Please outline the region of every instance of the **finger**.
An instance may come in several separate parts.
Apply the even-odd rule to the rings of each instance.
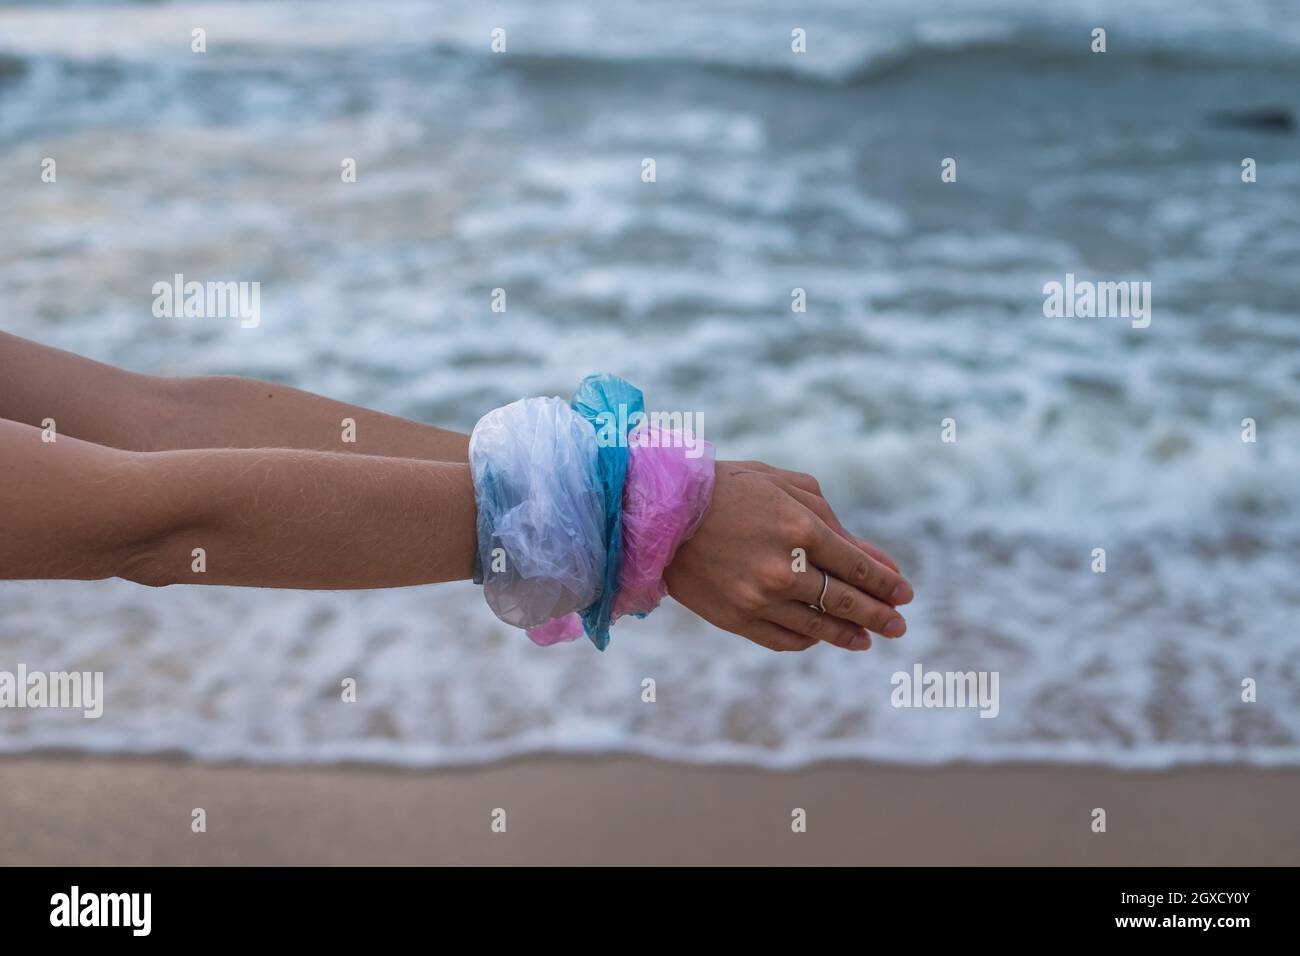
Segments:
[[[913,598],[910,584],[897,572],[844,539],[822,522],[815,544],[808,551],[810,563],[827,571],[833,577],[888,604],[905,604]]]
[[[876,559],[894,571],[901,573],[898,563],[885,552],[870,542],[852,535],[847,532],[843,532],[848,539]]]
[[[796,600],[776,604],[766,612],[768,620],[800,635],[850,650],[867,650],[871,645],[871,639],[862,628]]]
[[[784,489],[790,494],[825,521],[832,529],[843,534],[847,534],[838,518],[829,504],[823,497],[804,488],[796,486],[791,486]]]
[[[820,517],[838,534],[896,572],[900,570],[898,564],[886,553],[870,542],[852,535],[842,524],[827,501],[820,496],[799,488],[789,488],[785,490]]]
[[[823,602],[827,614],[868,629],[888,638],[901,637],[906,631],[906,623],[902,616],[889,604],[882,602],[834,577],[828,577],[826,581],[826,593]],[[796,601],[815,605],[821,596],[822,578],[813,567],[808,574],[801,575],[794,596]]]
[[[770,468],[768,473],[776,480],[787,487],[787,490],[796,489],[822,498],[820,485],[816,478],[810,474],[791,471],[775,468]]]
[[[762,646],[774,651],[803,651],[816,644],[816,640],[790,630],[775,623],[764,620],[755,620],[749,622],[736,633]]]

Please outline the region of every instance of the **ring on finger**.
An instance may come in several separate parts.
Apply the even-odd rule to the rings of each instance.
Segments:
[[[829,576],[827,571],[823,570],[823,583],[819,598],[815,604],[808,605],[814,608],[823,614],[827,613],[824,604],[829,585]]]

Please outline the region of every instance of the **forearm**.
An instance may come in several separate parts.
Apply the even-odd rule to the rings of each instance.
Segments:
[[[58,433],[124,450],[149,451],[207,448],[286,448],[443,461],[467,462],[468,436],[325,398],[291,387],[237,377],[164,378],[137,374],[0,332],[0,417],[38,427],[51,418]]]
[[[241,377],[204,377],[166,380],[165,390],[175,409],[161,438],[165,448],[287,448],[438,461],[467,462],[469,436],[359,407],[286,386]]]
[[[6,519],[0,530],[0,578],[125,578],[147,584],[187,583],[324,589],[390,587],[470,578],[476,537],[474,495],[468,465],[282,449],[248,450],[235,449],[129,453],[64,437],[44,444],[37,429],[0,420],[0,512]]]
[[[132,450],[152,450],[171,410],[161,383],[165,380],[137,374],[0,332],[0,418],[39,428],[51,427],[56,433],[111,447]]]
[[[145,487],[186,489],[173,502],[171,520],[157,532],[125,576],[146,584],[192,583],[318,589],[382,588],[469,579],[476,541],[474,489],[467,464],[282,449],[253,450],[235,449],[159,452],[136,464]],[[197,574],[193,569],[195,548],[203,548],[205,569]]]

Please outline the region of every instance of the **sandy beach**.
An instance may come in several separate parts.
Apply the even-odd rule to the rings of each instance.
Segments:
[[[919,768],[875,765],[828,765],[785,774],[738,767],[697,767],[633,758],[529,758],[483,768],[411,772],[367,767],[294,768],[199,764],[170,760],[33,757],[0,760],[0,864],[10,865],[689,864],[1279,865],[1300,863],[1300,771],[1221,768],[1138,773],[1083,767],[1037,766]],[[1091,811],[1098,806],[1107,811],[1107,833],[1091,832]],[[191,832],[191,813],[198,806],[206,811],[207,833]],[[791,832],[793,809],[807,811],[807,832]],[[505,833],[491,832],[495,809],[505,809]]]

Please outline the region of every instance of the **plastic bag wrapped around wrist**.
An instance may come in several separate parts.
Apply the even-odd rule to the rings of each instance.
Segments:
[[[621,536],[623,558],[616,597],[612,609],[613,622],[626,615],[645,617],[658,606],[668,591],[662,576],[681,545],[696,532],[710,504],[714,481],[714,448],[709,442],[695,440],[690,433],[647,425],[633,431],[628,437],[629,457],[622,506]],[[584,633],[583,620],[576,612],[527,631],[531,640],[543,646],[576,639]]]
[[[478,551],[487,603],[502,621],[520,628],[535,627],[591,605],[601,595],[606,569],[605,524],[603,490],[597,483],[597,442],[593,427],[559,398],[529,398],[496,409],[480,419],[471,436],[469,455],[477,503]],[[504,569],[492,556],[497,548],[504,550]]]
[[[622,506],[629,454],[627,435],[644,413],[644,399],[641,391],[624,380],[611,374],[588,375],[579,385],[570,403],[575,412],[587,420],[596,432],[599,454],[597,460],[597,481],[603,492],[605,541],[607,557],[602,592],[599,598],[581,612],[584,630],[594,645],[603,652],[608,646],[615,598],[619,584],[622,558]]]
[[[714,481],[714,449],[711,443],[697,439],[688,431],[661,428],[652,424],[637,429],[629,436],[630,454],[627,480],[624,493],[622,534],[624,559],[614,609],[615,618],[630,614],[643,617],[656,608],[668,591],[662,576],[682,543],[695,534],[710,504]]]

